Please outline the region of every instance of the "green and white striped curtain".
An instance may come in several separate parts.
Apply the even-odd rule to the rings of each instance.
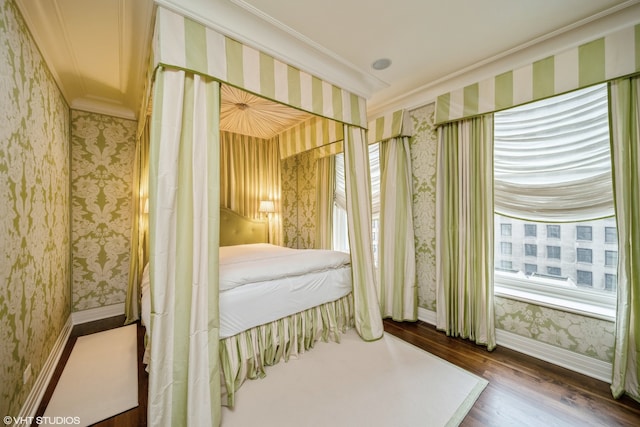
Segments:
[[[408,137],[399,137],[380,142],[380,161],[381,169],[380,192],[380,226],[379,249],[380,304],[383,317],[390,317],[397,321],[417,321],[417,290],[415,248],[412,205],[413,201],[411,159]]]
[[[640,210],[640,75],[611,82],[609,88],[610,104],[611,150],[615,207],[618,237],[617,305],[615,344],[611,390],[614,397],[618,398],[625,394],[640,402],[640,221],[638,214]]]
[[[412,130],[408,115],[402,109],[388,115],[380,117],[369,123],[368,140],[369,144],[380,143],[380,149],[380,224],[378,261],[379,269],[379,294],[382,317],[390,317],[397,321],[417,321],[417,292],[415,247],[413,221],[413,193],[411,159],[409,140]]]
[[[161,67],[157,70],[154,90],[150,140],[149,188],[150,214],[150,263],[151,295],[148,421],[150,426],[214,426],[220,424],[221,408],[219,354],[218,272],[219,225],[219,122],[220,84],[212,79],[182,70],[168,70]]]
[[[368,148],[364,129],[345,125],[344,133],[345,159],[345,179],[346,197],[349,231],[349,240],[352,264],[353,288],[356,330],[363,339],[369,341],[376,340],[382,337],[383,329],[377,293],[371,235],[372,214],[371,209],[371,197]]]
[[[522,67],[470,85],[439,96],[436,101],[436,125],[505,109],[606,81],[640,72],[640,23],[616,31],[597,39],[534,62]]]
[[[493,252],[493,212],[494,208],[493,193],[493,125],[492,114],[447,124],[438,128],[438,139],[436,203],[436,296],[437,328],[445,331],[447,335],[467,338],[479,344],[486,345],[489,350],[495,348],[493,273],[494,269]]]

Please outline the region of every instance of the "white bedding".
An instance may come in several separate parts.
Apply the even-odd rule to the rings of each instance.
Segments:
[[[311,273],[330,270],[350,265],[350,258],[349,254],[337,251],[313,249],[301,250],[289,248],[263,243],[220,247],[220,293],[245,284],[298,276]]]
[[[351,278],[350,255],[341,252],[322,250],[300,250],[281,247],[268,244],[253,244],[223,247],[220,248],[220,339],[235,335],[243,331],[340,298],[348,295],[352,288]],[[150,304],[147,268],[145,268],[142,286],[142,323],[149,326]]]

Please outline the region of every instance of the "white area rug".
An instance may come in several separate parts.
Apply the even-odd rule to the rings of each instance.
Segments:
[[[246,381],[237,393],[235,409],[223,407],[222,427],[261,426],[265,427],[360,426],[375,427],[458,426],[489,381],[487,381],[389,334],[379,341],[363,342],[352,329],[341,338],[341,344],[319,342],[313,349],[294,360],[267,368],[267,378]]]
[[[51,424],[44,423],[40,425],[60,424],[60,419],[71,420],[68,424],[79,426],[88,426],[138,406],[137,339],[137,328],[135,324],[94,334],[78,337],[43,416],[45,421],[49,420]]]

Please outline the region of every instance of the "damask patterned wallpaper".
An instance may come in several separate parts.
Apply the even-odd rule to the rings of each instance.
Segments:
[[[70,299],[69,152],[69,108],[35,45],[13,0],[0,0],[0,344],[0,415],[16,417],[70,314]],[[32,367],[31,379],[23,386],[23,373],[30,363]]]
[[[410,112],[410,116],[413,124],[413,135],[410,139],[410,148],[413,176],[413,208],[416,257],[416,273],[418,285],[418,306],[432,311],[436,310],[436,300],[435,287],[436,277],[435,254],[436,158],[437,141],[434,122],[435,118],[435,105],[432,104]]]
[[[611,363],[613,357],[614,335],[615,326],[613,322],[605,321],[500,297],[495,297],[496,328]],[[414,219],[417,265],[417,277],[419,293],[419,306],[432,311],[436,310],[435,226],[436,162],[437,138],[434,123],[434,105],[430,104],[410,112],[414,128],[414,134],[410,142],[413,174],[414,196]]]
[[[72,194],[72,282],[73,312],[120,303],[125,301],[128,278],[131,223],[132,178],[137,122],[103,115],[73,110],[71,116],[72,172],[71,176]]]
[[[314,248],[315,242],[315,234],[316,176],[316,164],[314,152],[312,150],[284,159],[281,167],[282,181],[283,238],[284,246],[302,249]]]

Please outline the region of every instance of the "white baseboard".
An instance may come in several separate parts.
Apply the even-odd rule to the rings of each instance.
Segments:
[[[71,316],[69,316],[58,337],[49,355],[35,381],[30,392],[27,397],[17,417],[19,419],[30,419],[36,416],[38,408],[45,393],[65,348],[72,331],[73,325]]]
[[[80,311],[72,313],[73,325],[76,325],[104,319],[111,317],[119,316],[125,314],[125,304],[123,303],[116,304]]]
[[[612,364],[558,347],[502,330],[496,328],[496,341],[497,345],[502,346],[565,368],[596,379],[606,382],[610,384],[612,379]],[[419,320],[434,325],[436,324],[436,313],[432,311],[422,308],[418,308],[418,316]]]

